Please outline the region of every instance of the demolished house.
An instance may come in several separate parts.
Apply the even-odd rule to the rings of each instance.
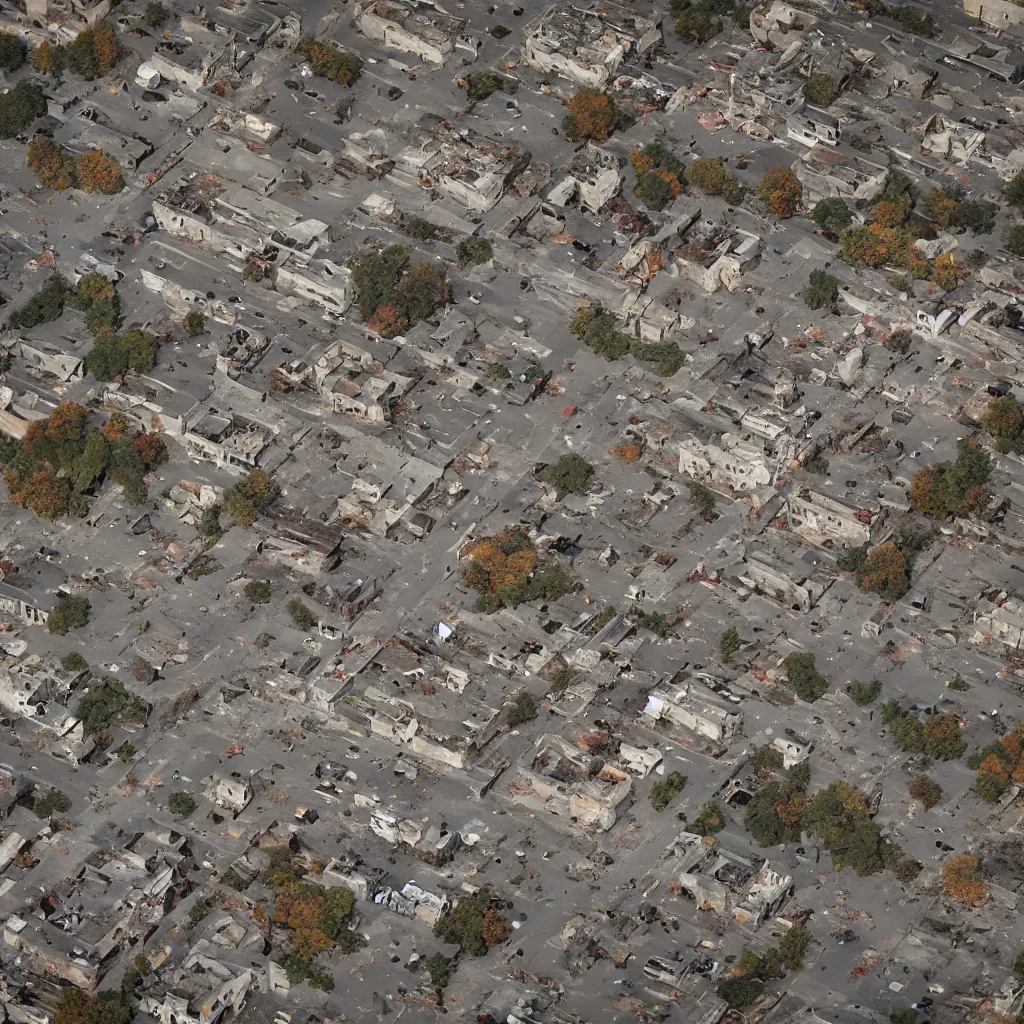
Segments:
[[[505,191],[530,162],[530,152],[515,143],[491,139],[471,129],[458,130],[448,121],[436,115],[423,115],[412,132],[412,142],[395,154],[395,166],[388,179],[411,188],[435,188],[442,196],[477,214],[485,213],[495,206]]]
[[[708,293],[714,293],[723,288],[733,293],[742,286],[743,273],[754,264],[763,249],[760,236],[736,226],[701,218],[698,210],[679,231],[683,241],[668,253],[678,273]]]
[[[774,477],[774,471],[763,448],[742,440],[736,435],[724,432],[717,443],[704,443],[693,434],[679,442],[679,472],[696,480],[720,484],[740,492],[751,491],[770,484]]]
[[[823,545],[836,544],[855,547],[869,543],[872,535],[872,524],[877,516],[877,510],[857,508],[846,502],[810,488],[802,488],[790,492],[786,499],[786,520],[790,529],[811,543]]]
[[[683,831],[670,849],[673,867],[682,866],[676,877],[679,889],[685,897],[694,901],[699,909],[734,918],[740,924],[756,929],[780,912],[793,892],[793,879],[772,869],[768,861],[752,860],[726,850],[721,844],[705,845],[701,837]]]
[[[524,57],[530,65],[545,74],[556,74],[580,86],[603,89],[622,63],[633,56],[641,56],[662,40],[660,20],[645,18],[615,4],[606,3],[587,7],[554,4],[524,29]]]
[[[696,738],[708,741],[713,749],[722,750],[742,729],[744,717],[737,698],[723,685],[694,678],[659,686],[648,692],[642,714],[643,719],[660,729],[665,729],[684,742],[693,743]]]
[[[794,165],[793,169],[804,190],[804,201],[808,208],[825,198],[840,198],[853,202],[860,200],[872,201],[881,194],[889,177],[889,168],[883,164],[867,158],[855,150],[814,144]]]
[[[567,826],[590,830],[607,831],[613,827],[622,806],[632,793],[632,782],[628,774],[612,766],[600,756],[593,757],[557,736],[545,734],[515,764],[513,779],[507,784],[506,792],[513,803],[555,815]]]
[[[359,31],[369,39],[389,48],[414,54],[426,63],[442,65],[451,57],[463,34],[467,24],[466,20],[451,15],[438,5],[428,0],[372,0],[357,7],[353,20]]]

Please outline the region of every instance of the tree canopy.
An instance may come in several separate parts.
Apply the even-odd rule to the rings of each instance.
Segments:
[[[356,291],[356,304],[367,326],[383,336],[390,338],[430,316],[450,299],[450,285],[443,269],[428,263],[409,263],[409,251],[401,246],[390,246],[380,250],[370,250],[356,257],[352,264],[353,281]]]
[[[145,475],[168,459],[167,447],[160,436],[131,429],[128,420],[120,413],[112,414],[102,429],[92,426],[87,409],[74,403],[62,403],[48,418],[32,422],[19,445],[0,452],[6,460],[4,475],[10,500],[32,510],[42,518],[54,520],[66,515],[81,517],[87,514],[89,497],[103,480],[109,479],[122,485],[126,499],[135,504],[144,501],[147,493]]]
[[[570,493],[584,494],[594,473],[594,466],[576,452],[559,457],[558,462],[545,466],[537,475],[540,480],[555,488],[556,500],[560,501]]]
[[[940,519],[979,513],[987,506],[990,496],[985,487],[991,468],[991,459],[985,451],[965,440],[959,443],[957,459],[954,463],[942,462],[919,470],[914,476],[909,493],[910,504],[914,510],[931,518]]]

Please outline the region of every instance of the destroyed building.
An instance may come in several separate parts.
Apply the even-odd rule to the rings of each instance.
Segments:
[[[660,18],[645,18],[615,4],[585,7],[555,4],[524,28],[524,56],[529,65],[546,74],[556,74],[580,86],[603,88],[623,62],[634,56],[642,56],[661,40]]]

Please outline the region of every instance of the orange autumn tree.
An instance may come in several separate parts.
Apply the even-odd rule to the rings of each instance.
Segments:
[[[873,212],[875,222],[884,228],[893,228],[902,225],[906,219],[909,211],[903,204],[883,200],[875,205]]]
[[[982,879],[978,858],[968,855],[959,855],[949,858],[942,866],[941,873],[944,892],[948,897],[971,907],[980,907],[987,901],[989,893]]]
[[[536,551],[531,540],[521,527],[505,527],[493,537],[480,540],[470,551],[470,561],[463,571],[463,578],[467,585],[480,592],[496,594],[505,588],[517,586],[535,567],[537,560]]]
[[[11,501],[30,509],[42,518],[53,521],[67,514],[71,492],[70,482],[58,476],[52,468],[47,468],[25,476],[21,476],[8,469],[4,475]]]
[[[765,172],[754,190],[764,203],[769,213],[781,219],[791,218],[799,211],[802,199],[802,186],[794,171],[777,164]]]
[[[666,169],[661,168],[654,171],[657,176],[668,185],[673,197],[678,197],[681,191],[681,184],[676,176]]]
[[[114,442],[120,440],[130,429],[130,422],[125,414],[119,411],[114,411],[100,430],[109,441]]]
[[[345,935],[355,901],[354,894],[344,887],[322,887],[304,880],[288,847],[272,851],[270,865],[262,872],[261,879],[275,894],[272,922],[287,929],[292,953],[307,960],[312,960],[320,954],[332,950]]]
[[[401,334],[409,325],[409,319],[392,304],[387,303],[378,307],[366,322],[366,326],[386,338],[391,339]]]
[[[74,159],[48,137],[41,135],[35,137],[29,145],[27,155],[28,166],[37,176],[41,185],[56,191],[62,191],[72,187],[74,183]]]
[[[147,465],[158,466],[167,462],[169,457],[167,446],[162,437],[158,433],[150,432],[137,437],[132,443],[132,447],[136,450]]]
[[[100,77],[107,75],[112,70],[120,55],[120,49],[116,34],[112,26],[105,22],[101,22],[94,27],[91,41],[93,57]]]
[[[1024,722],[999,740],[988,744],[968,761],[969,766],[977,769],[977,774],[973,789],[983,800],[994,803],[1004,795],[1012,784],[1024,785]]]
[[[905,595],[909,587],[906,571],[906,560],[895,543],[887,542],[873,549],[858,574],[858,583],[863,589],[875,592],[889,601],[894,601]]]
[[[928,215],[936,225],[942,228],[948,228],[959,206],[957,199],[943,188],[934,188],[923,196],[923,205]]]
[[[654,169],[655,164],[653,159],[648,153],[643,150],[630,151],[629,157],[629,161],[636,172],[638,177]]]
[[[125,186],[118,163],[101,150],[90,150],[75,161],[75,175],[78,187],[88,192],[99,192],[109,195],[118,193]]]
[[[10,500],[30,509],[43,518],[55,519],[65,515],[84,516],[88,513],[89,499],[97,484],[106,477],[122,484],[126,498],[134,504],[144,501],[147,494],[145,475],[168,458],[166,445],[162,438],[133,429],[123,414],[113,413],[102,431],[91,425],[88,410],[76,403],[66,402],[58,406],[50,416],[29,425],[18,449],[12,454],[3,474]]]
[[[53,56],[54,46],[46,40],[42,40],[36,47],[32,54],[31,61],[36,70],[44,74],[51,72],[53,69]]]
[[[573,142],[588,139],[596,141],[606,141],[614,131],[618,117],[618,112],[614,102],[610,97],[596,89],[582,88],[575,92],[568,102],[569,112],[562,125]]]
[[[952,253],[943,253],[936,258],[932,272],[932,282],[945,291],[955,290],[964,280],[966,275],[962,268],[956,261]]]
[[[274,904],[273,922],[284,926],[290,930],[292,951],[304,957],[311,959],[333,947],[334,943],[321,926],[321,919],[326,903],[325,899],[317,893],[302,893],[296,892],[278,894]]]
[[[500,945],[510,934],[511,928],[507,919],[492,907],[486,911],[481,932],[481,937],[488,947]]]
[[[801,823],[806,803],[806,794],[799,790],[790,790],[787,786],[785,799],[780,800],[773,805],[776,813],[780,821],[787,826],[795,826]]]
[[[634,463],[640,459],[643,451],[643,446],[638,443],[623,443],[613,448],[612,452],[628,464]]]
[[[872,267],[879,266],[887,260],[887,251],[884,244],[876,233],[866,226],[857,226],[846,231],[842,237],[842,256],[845,261],[852,264],[861,263]]]

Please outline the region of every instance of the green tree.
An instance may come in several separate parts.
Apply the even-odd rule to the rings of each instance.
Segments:
[[[170,794],[168,800],[168,808],[172,813],[181,817],[187,817],[193,813],[198,805],[196,800],[189,794],[183,791],[178,791]]]
[[[723,810],[716,802],[710,801],[702,804],[697,818],[692,822],[687,824],[687,830],[694,834],[705,836],[712,836],[723,830],[726,826],[727,820]]]
[[[189,921],[193,924],[197,924],[206,918],[211,910],[210,906],[205,899],[200,898],[195,901],[189,909],[188,915]]]
[[[808,285],[803,292],[803,301],[811,309],[829,308],[834,305],[838,298],[839,290],[839,279],[820,269],[815,269],[810,272]]]
[[[186,315],[183,322],[186,331],[189,337],[195,337],[205,332],[206,318],[200,311],[193,310]]]
[[[982,200],[965,200],[959,203],[952,219],[952,227],[960,231],[970,230],[973,235],[990,234],[994,230],[999,207],[996,204]]]
[[[57,789],[52,789],[40,796],[36,797],[33,807],[34,813],[40,818],[48,818],[57,813],[65,813],[71,809],[73,801],[65,794]]]
[[[363,60],[352,52],[338,49],[329,42],[309,37],[300,42],[295,52],[309,61],[311,69],[315,75],[335,81],[342,85],[352,87],[362,75],[363,67]]]
[[[1005,246],[1010,253],[1019,257],[1024,257],[1024,225],[1019,225],[1010,229],[1006,237]]]
[[[495,92],[503,88],[506,80],[493,72],[473,72],[466,76],[468,98],[472,103],[483,102]]]
[[[129,1024],[136,1015],[123,991],[113,990],[104,990],[94,996],[81,989],[75,988],[62,988],[53,1011],[52,1024]]]
[[[755,978],[744,975],[727,975],[719,980],[717,988],[717,994],[731,1009],[738,1009],[747,1006],[756,1001],[763,991],[764,987],[763,983]]]
[[[449,982],[451,975],[454,971],[453,960],[445,957],[440,953],[435,953],[424,961],[424,966],[430,981],[431,986],[438,998],[439,1002],[443,1005],[443,994]]]
[[[62,597],[54,604],[47,621],[49,632],[61,635],[65,635],[72,630],[82,628],[88,623],[91,609],[91,605],[88,599],[83,597]]]
[[[488,889],[481,889],[471,896],[460,899],[453,910],[438,921],[435,927],[435,934],[445,942],[458,945],[461,951],[471,956],[478,957],[485,955],[492,944],[488,942],[487,936],[496,937],[488,929],[488,917],[497,913],[491,908],[492,900]]]
[[[736,628],[730,626],[722,635],[720,639],[719,646],[723,663],[729,664],[733,654],[740,650],[743,642]]]
[[[318,624],[318,617],[310,611],[310,610],[301,599],[296,597],[292,599],[288,602],[287,609],[295,626],[302,631],[310,631]]]
[[[456,255],[463,268],[487,262],[493,258],[493,248],[491,242],[486,238],[475,236],[467,236],[460,241],[456,248]]]
[[[849,208],[841,198],[831,197],[819,201],[815,207],[812,216],[815,223],[826,235],[834,239],[839,237],[848,226],[852,223],[853,215]]]
[[[973,785],[974,792],[984,801],[990,803],[995,803],[1007,792],[1011,784],[1009,780],[993,774],[985,773],[979,773]]]
[[[876,679],[869,683],[853,682],[847,686],[847,692],[856,705],[860,707],[868,706],[876,700],[882,691],[882,682]]]
[[[441,230],[437,226],[422,218],[414,217],[407,218],[404,225],[406,232],[413,238],[420,241],[431,241],[441,236]]]
[[[662,639],[667,638],[671,630],[671,627],[667,618],[661,612],[645,612],[639,618],[637,622],[638,627],[650,631]]]
[[[561,501],[570,493],[585,494],[590,480],[594,473],[594,467],[585,459],[576,453],[560,456],[557,463],[547,465],[537,474],[539,479],[556,490],[556,500]]]
[[[203,508],[197,523],[197,529],[204,538],[215,540],[220,538],[224,531],[220,521],[221,505],[213,504]]]
[[[924,729],[919,720],[910,715],[906,715],[894,721],[891,727],[893,741],[900,750],[909,754],[917,754],[925,751]]]
[[[726,183],[727,175],[722,158],[711,159],[707,158],[697,158],[685,167],[684,173],[687,183],[697,188],[706,195],[713,196],[721,195]]]
[[[69,672],[78,673],[82,672],[88,669],[89,665],[85,658],[78,652],[71,652],[63,657],[61,663],[64,670]]]
[[[909,794],[915,799],[920,801],[926,810],[931,808],[939,802],[943,793],[941,786],[926,774],[919,774],[909,779],[907,785]]]
[[[0,66],[8,72],[14,72],[25,62],[26,46],[20,37],[13,32],[5,31],[0,31]]]
[[[244,591],[246,598],[255,604],[266,604],[270,602],[273,593],[273,589],[270,583],[266,581],[252,579],[248,581],[245,586]]]
[[[42,88],[25,78],[6,93],[0,95],[0,139],[9,139],[24,132],[36,118],[46,114],[47,104]]]
[[[124,376],[128,368],[127,356],[117,336],[112,335],[97,338],[87,360],[88,369],[98,381],[111,381]]]
[[[788,655],[784,662],[788,685],[803,701],[814,702],[826,692],[829,684],[828,679],[818,672],[815,665],[815,656],[810,653],[793,653]]]
[[[779,942],[779,951],[787,968],[791,970],[799,970],[803,965],[804,958],[812,938],[810,932],[802,925],[794,925],[787,931],[783,935]]]
[[[1024,206],[1024,170],[1018,172],[1010,182],[1005,187],[1004,192],[1007,202],[1011,205],[1018,207]],[[2,115],[0,115],[0,125],[2,125]]]
[[[714,491],[699,482],[688,482],[687,487],[690,493],[691,502],[703,518],[708,519],[713,515],[717,504],[717,496]]]
[[[837,83],[832,75],[822,72],[813,72],[803,86],[803,94],[807,102],[821,108],[827,108],[835,100],[837,93]]]
[[[141,698],[129,692],[121,681],[110,676],[101,681],[94,679],[90,681],[88,689],[78,702],[75,709],[75,717],[82,721],[86,734],[91,735],[101,732],[117,722],[141,725],[146,723],[151,709],[149,704]]]
[[[143,21],[150,27],[156,29],[161,28],[170,16],[170,13],[162,3],[151,1],[147,3],[143,17]]]
[[[923,868],[921,863],[911,858],[903,858],[895,863],[893,867],[893,873],[898,880],[904,884],[908,884],[914,881]]]
[[[677,19],[675,27],[678,35],[683,39],[701,44],[706,42],[722,31],[722,22],[703,7],[694,5],[682,12]]]
[[[521,689],[516,693],[514,702],[507,718],[507,724],[513,728],[537,718],[538,714],[535,698],[527,689]]]
[[[665,778],[654,783],[650,791],[650,802],[655,811],[664,811],[683,790],[688,778],[677,771],[672,771]]]
[[[659,211],[669,205],[678,194],[669,181],[656,171],[649,171],[640,177],[634,189],[634,195],[650,210]]]
[[[235,520],[240,525],[247,528],[251,526],[259,515],[267,510],[279,496],[280,489],[270,476],[260,470],[254,470],[245,478],[237,482],[224,492],[222,500],[223,507]]]
[[[943,519],[953,516],[961,516],[983,511],[990,497],[984,486],[991,470],[991,459],[985,451],[963,439],[958,446],[958,455],[955,463],[943,462],[920,469],[914,476],[909,493],[909,501],[914,510],[932,518]]]
[[[744,825],[754,840],[762,847],[771,847],[799,841],[801,833],[799,814],[787,814],[788,821],[779,816],[778,808],[791,808],[795,811],[799,810],[799,800],[794,802],[795,793],[784,782],[770,781],[761,786],[753,798],[747,805],[744,814]]]
[[[871,875],[895,863],[902,854],[899,846],[883,838],[879,829],[871,820],[866,801],[855,788],[838,779],[825,789],[819,791],[807,802],[802,821],[804,831],[820,839],[825,849],[829,851],[837,868],[852,867],[859,875]]]
[[[63,313],[66,300],[70,292],[70,288],[66,280],[58,273],[53,273],[48,276],[41,289],[18,310],[10,314],[7,325],[13,329],[29,328],[58,319]]]

